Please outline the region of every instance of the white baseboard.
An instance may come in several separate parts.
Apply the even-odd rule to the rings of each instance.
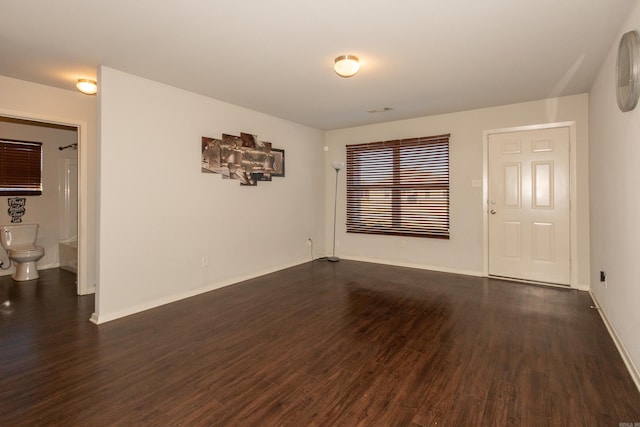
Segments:
[[[95,294],[96,290],[95,284],[93,284],[90,286],[82,292],[80,293],[77,294],[79,295],[88,295]]]
[[[119,311],[108,313],[98,313],[94,312],[90,317],[89,321],[97,325],[161,306],[208,292],[217,289],[278,271],[309,262],[309,259],[303,260],[280,266],[263,270],[247,275],[237,277],[218,282],[202,287],[150,301],[146,303],[124,309]]]
[[[609,320],[605,312],[602,308],[594,293],[590,291],[589,292],[599,313],[622,358],[638,390],[640,391],[640,372],[634,363],[620,338],[616,332],[615,329]]]
[[[412,268],[449,273],[465,275],[477,277],[490,277],[479,271],[474,271],[438,266],[392,261],[374,259],[358,257],[344,256],[343,259],[366,262],[403,267]],[[583,291],[590,291],[590,286],[582,284],[578,284],[574,287],[573,285],[570,289],[575,289]],[[553,286],[565,289],[567,289],[567,286],[547,284],[549,286]],[[515,281],[518,282],[518,279],[506,278],[501,280]],[[530,281],[522,280],[523,283],[531,283]]]
[[[99,324],[98,315],[97,317],[96,313],[93,313],[90,318],[89,321],[92,323],[97,324],[95,325]]]
[[[384,260],[347,256],[342,257],[342,259],[388,265],[411,268],[457,274],[479,277],[484,277],[482,271],[476,271],[464,270],[453,268],[420,264],[402,262],[400,261]]]

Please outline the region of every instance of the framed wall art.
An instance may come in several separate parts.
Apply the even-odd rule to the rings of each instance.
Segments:
[[[216,173],[222,175],[222,179],[230,179],[239,180],[241,185],[248,186],[255,186],[260,181],[271,181],[273,177],[285,177],[285,150],[272,148],[272,144],[258,139],[256,135],[241,132],[240,136],[223,134],[220,139],[202,136],[201,172],[206,173]]]

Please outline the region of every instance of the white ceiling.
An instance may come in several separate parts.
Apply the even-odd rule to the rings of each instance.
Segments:
[[[73,90],[76,78],[95,77],[98,65],[103,65],[317,128],[332,129],[588,92],[603,60],[635,0],[254,0],[35,0],[3,1],[0,7],[0,75]],[[344,80],[332,71],[334,57],[347,53],[361,57],[361,70],[356,76]],[[366,110],[392,106],[391,112],[371,114]]]

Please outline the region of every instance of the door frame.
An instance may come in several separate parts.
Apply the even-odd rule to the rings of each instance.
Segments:
[[[525,131],[531,131],[558,128],[568,128],[569,132],[569,162],[570,176],[569,175],[570,186],[569,190],[570,212],[570,287],[578,289],[577,279],[578,275],[577,250],[578,246],[577,241],[577,212],[575,198],[577,193],[576,152],[576,121],[568,121],[566,122],[560,122],[503,128],[493,129],[483,131],[483,189],[482,193],[483,229],[483,277],[489,277],[489,216],[488,211],[489,173],[488,154],[489,144],[488,146],[489,135],[494,134],[509,133]]]
[[[89,279],[87,266],[88,256],[88,194],[89,190],[88,185],[88,137],[87,130],[88,126],[86,122],[81,120],[53,116],[45,114],[40,114],[18,111],[9,110],[0,108],[0,116],[45,123],[56,124],[77,128],[78,148],[78,255],[77,278],[77,294],[80,295],[95,293],[95,287],[92,280]]]

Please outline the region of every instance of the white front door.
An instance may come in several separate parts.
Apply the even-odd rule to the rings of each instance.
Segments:
[[[569,127],[488,134],[488,164],[489,178],[488,187],[489,275],[540,282],[570,285],[570,212]]]

